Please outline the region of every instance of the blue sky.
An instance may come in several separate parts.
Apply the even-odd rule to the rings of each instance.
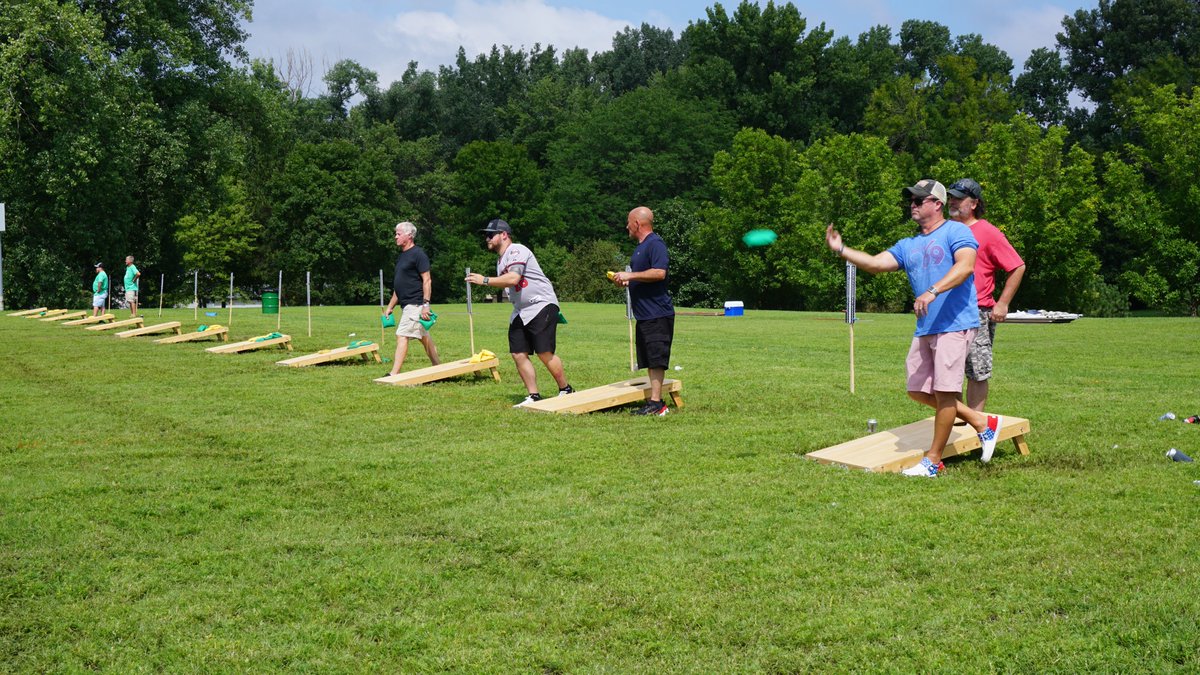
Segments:
[[[310,57],[314,66],[313,93],[320,93],[320,75],[337,60],[352,59],[377,73],[383,87],[398,79],[410,60],[418,61],[422,70],[452,62],[459,45],[471,56],[487,51],[494,44],[528,48],[537,43],[552,44],[559,49],[578,46],[593,52],[610,49],[612,36],[626,26],[646,23],[680,32],[691,22],[703,18],[714,3],[695,0],[606,0],[408,0],[385,2],[361,0],[256,0],[247,48],[252,56],[283,61],[289,50]],[[804,1],[794,3],[812,28],[823,22],[837,36],[855,37],[875,24],[890,25],[896,33],[903,21],[911,18],[937,21],[949,27],[953,35],[976,33],[1009,53],[1019,73],[1032,48],[1052,46],[1063,17],[1079,9],[1095,8],[1095,1],[1048,2],[1033,0],[959,0],[949,3],[915,3],[890,0]],[[737,2],[721,3],[732,14]]]

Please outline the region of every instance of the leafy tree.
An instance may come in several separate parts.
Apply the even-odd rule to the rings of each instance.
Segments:
[[[946,161],[934,166],[933,175],[952,180],[966,175],[975,178],[984,188],[988,220],[1004,231],[1028,265],[1017,299],[1021,306],[1058,309],[1080,309],[1101,278],[1099,260],[1094,249],[1099,238],[1098,223],[1100,200],[1093,158],[1078,145],[1067,146],[1067,130],[1061,126],[1043,129],[1030,117],[1016,115],[1008,123],[994,125],[976,151],[961,163]]]
[[[1064,54],[1071,85],[1094,105],[1094,110],[1078,109],[1073,112],[1071,122],[1074,130],[1106,148],[1116,148],[1127,139],[1127,129],[1118,116],[1118,101],[1125,92],[1136,94],[1152,86],[1169,84],[1187,92],[1200,81],[1200,5],[1192,0],[1101,0],[1094,9],[1081,9],[1064,19],[1057,41]]]
[[[683,63],[686,55],[686,47],[681,41],[677,41],[670,29],[662,29],[643,23],[639,28],[627,27],[613,37],[611,51],[596,54],[591,63],[600,85],[614,96],[624,94],[650,83],[652,76],[665,73],[678,67]]]
[[[1059,125],[1066,121],[1068,110],[1068,96],[1070,88],[1067,74],[1058,52],[1047,48],[1039,48],[1034,50],[1026,61],[1024,72],[1016,79],[1013,90],[1019,109],[1028,114],[1044,126]]]
[[[622,253],[619,246],[611,240],[597,240],[577,245],[563,266],[560,274],[554,278],[556,293],[560,300],[575,302],[615,303],[624,303],[624,292],[605,277],[604,270],[621,270],[628,261],[628,256]]]
[[[688,49],[683,77],[687,90],[696,96],[715,101],[737,114],[739,126],[759,128],[791,138],[808,139],[813,135],[813,129],[829,129],[833,113],[817,105],[822,98],[821,68],[823,53],[833,35],[822,26],[807,32],[807,22],[791,2],[780,6],[769,0],[764,7],[744,0],[730,17],[720,3],[706,10],[707,19],[690,24],[681,38]]]
[[[619,238],[628,210],[640,204],[653,208],[658,202],[674,197],[694,198],[703,192],[713,152],[726,145],[734,132],[729,114],[719,111],[713,103],[683,96],[662,85],[638,89],[561,126],[561,137],[548,148],[552,201],[568,228],[559,241],[572,246],[592,239]]]

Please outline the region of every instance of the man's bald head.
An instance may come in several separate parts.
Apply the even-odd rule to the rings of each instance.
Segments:
[[[641,242],[647,235],[653,231],[653,212],[648,208],[644,206],[639,206],[630,211],[627,218],[627,230],[631,238],[639,242]]]

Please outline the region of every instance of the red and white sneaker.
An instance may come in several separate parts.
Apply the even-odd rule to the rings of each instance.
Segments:
[[[988,415],[985,430],[978,433],[982,448],[981,461],[986,463],[990,461],[995,449],[1003,422],[1003,417],[998,415]]]

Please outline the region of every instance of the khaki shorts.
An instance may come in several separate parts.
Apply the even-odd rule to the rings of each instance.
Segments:
[[[395,334],[399,337],[418,339],[422,339],[429,334],[424,327],[419,322],[422,305],[405,305],[402,309],[401,316],[398,322]]]
[[[965,364],[970,345],[976,334],[976,328],[966,330],[914,337],[906,360],[907,380],[907,391],[919,391],[930,394],[935,391],[952,392],[962,392]]]
[[[135,291],[125,291],[125,298],[128,303],[136,303],[138,300],[138,291],[134,290]]]

